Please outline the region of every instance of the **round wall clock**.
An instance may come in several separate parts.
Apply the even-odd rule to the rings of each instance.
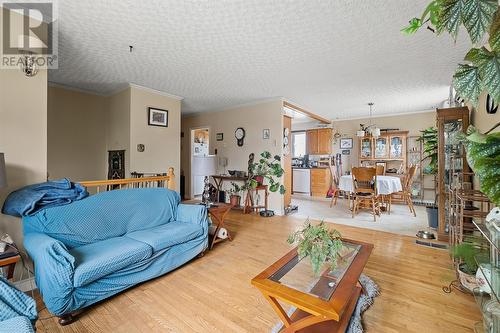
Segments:
[[[245,134],[245,130],[241,127],[240,127],[235,130],[235,137],[237,140],[237,144],[239,147],[243,146],[244,142]]]

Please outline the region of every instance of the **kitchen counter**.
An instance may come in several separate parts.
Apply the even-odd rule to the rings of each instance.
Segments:
[[[292,166],[292,169],[326,169],[329,167],[304,167]]]

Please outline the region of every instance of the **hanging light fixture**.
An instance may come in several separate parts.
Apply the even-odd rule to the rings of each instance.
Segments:
[[[380,136],[381,133],[380,128],[379,128],[375,125],[372,124],[372,119],[373,107],[374,103],[373,102],[369,102],[368,105],[370,109],[370,125],[368,126],[370,134],[374,137],[376,138],[376,137]]]

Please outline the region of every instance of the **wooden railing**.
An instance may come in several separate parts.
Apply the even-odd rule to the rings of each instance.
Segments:
[[[80,182],[81,185],[87,188],[88,191],[94,193],[99,193],[102,191],[106,191],[118,189],[139,188],[150,188],[165,187],[172,190],[175,190],[175,180],[174,169],[170,167],[166,176],[160,176],[136,178],[115,179],[109,180],[87,181]]]

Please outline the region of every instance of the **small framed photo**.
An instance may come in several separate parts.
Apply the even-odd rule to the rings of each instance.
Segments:
[[[353,147],[353,139],[351,138],[341,138],[340,141],[340,149],[352,149]]]
[[[352,152],[348,149],[344,150],[341,151],[342,155],[350,155],[350,152]]]
[[[270,129],[263,129],[263,139],[270,139]]]
[[[223,133],[216,133],[216,141],[223,141]]]
[[[148,124],[149,126],[153,126],[168,127],[168,110],[159,109],[150,107],[148,109]]]

